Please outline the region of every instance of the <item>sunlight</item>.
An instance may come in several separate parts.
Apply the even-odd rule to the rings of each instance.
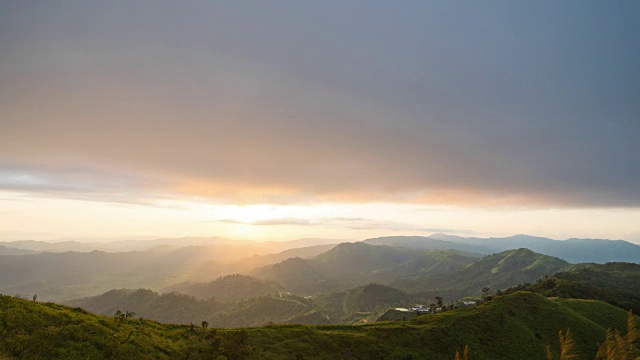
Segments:
[[[274,207],[271,205],[266,205],[261,205],[234,206],[226,207],[225,218],[227,219],[245,223],[249,223],[255,221],[267,219],[273,216],[273,211]]]

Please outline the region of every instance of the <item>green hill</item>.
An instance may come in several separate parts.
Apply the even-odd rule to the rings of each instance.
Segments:
[[[507,290],[506,293],[522,290],[532,291],[548,296],[555,296],[559,297],[600,300],[625,309],[632,309],[635,313],[640,314],[640,265],[629,263],[609,263],[605,264],[579,264],[548,277],[541,279],[533,284],[519,285]]]
[[[198,324],[203,321],[207,321],[211,326],[220,327],[242,327],[263,325],[267,323],[287,323],[296,318],[302,318],[309,313],[317,310],[312,302],[292,295],[268,296],[258,297],[235,303],[221,303],[214,298],[199,300],[191,296],[177,293],[171,293],[159,294],[153,291],[145,289],[131,290],[113,290],[98,296],[85,298],[67,302],[68,305],[81,307],[95,313],[109,316],[114,314],[117,310],[134,312],[138,315],[147,319],[170,323],[187,324],[191,323]],[[325,319],[319,323],[326,323]]]
[[[449,299],[453,299],[471,295],[479,295],[482,288],[487,287],[493,290],[500,289],[523,283],[536,281],[546,275],[552,274],[571,265],[564,260],[536,253],[527,249],[517,249],[486,256],[458,271],[439,275],[427,274],[416,281],[406,282],[400,282],[396,285],[401,289],[410,288],[420,288],[431,293],[436,292]]]
[[[237,274],[223,276],[211,282],[203,283],[182,283],[166,288],[169,292],[174,291],[201,299],[215,298],[216,300],[224,302],[236,302],[266,295],[276,294],[284,290],[283,286],[271,281],[265,281],[249,276]]]
[[[257,277],[273,280],[282,284],[289,291],[307,294],[343,290],[373,282],[385,284],[393,284],[398,279],[414,278],[426,274],[438,274],[461,269],[477,259],[474,255],[458,251],[426,250],[421,250],[381,245],[373,245],[361,243],[343,243],[326,252],[319,255],[312,259],[293,258],[274,265],[256,269],[252,274]]]
[[[344,291],[318,295],[314,297],[314,301],[330,318],[333,323],[353,323],[365,320],[369,320],[386,308],[393,307],[405,306],[413,300],[413,296],[395,288],[383,285],[375,284],[369,284]]]
[[[37,303],[5,296],[0,297],[0,357],[63,359],[154,359],[199,358],[258,359],[452,359],[455,351],[469,344],[472,360],[526,359],[531,360],[544,360],[546,343],[558,350],[557,332],[569,328],[574,333],[580,359],[594,359],[598,343],[604,340],[606,328],[625,329],[626,312],[605,303],[596,301],[559,299],[550,300],[533,293],[518,292],[510,295],[498,297],[477,307],[418,317],[402,322],[385,322],[359,326],[319,326],[283,325],[235,330],[204,329],[196,326],[165,325],[146,320],[130,319],[118,319],[90,314],[81,309],[46,303]]]

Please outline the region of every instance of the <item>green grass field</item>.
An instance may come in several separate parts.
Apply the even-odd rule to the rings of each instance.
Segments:
[[[598,343],[604,340],[606,329],[610,327],[625,329],[626,311],[598,301],[566,299],[549,299],[533,293],[518,292],[507,296],[498,297],[475,308],[460,309],[438,314],[421,316],[406,321],[386,322],[358,326],[334,325],[305,326],[301,325],[279,325],[233,330],[202,328],[199,323],[192,326],[164,324],[138,319],[119,321],[113,317],[97,316],[80,309],[48,303],[38,303],[6,296],[0,297],[0,355],[6,358],[51,359],[225,359],[453,359],[455,352],[469,345],[472,359],[545,359],[545,347],[548,342],[554,349],[558,349],[557,331],[570,328],[575,335],[581,359],[595,359]]]

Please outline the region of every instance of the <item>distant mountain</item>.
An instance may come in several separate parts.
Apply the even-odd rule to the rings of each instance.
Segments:
[[[99,250],[100,245],[89,243],[84,243],[76,241],[69,241],[53,242],[29,240],[20,240],[16,241],[1,242],[2,245],[16,249],[27,250],[31,253],[52,252],[66,252],[70,251],[87,252]],[[5,254],[9,256],[13,254]]]
[[[21,240],[0,242],[0,246],[5,246],[16,249],[29,250],[35,252],[89,252],[93,251],[116,252],[145,251],[160,247],[172,247],[176,248],[194,246],[217,246],[224,245],[243,246],[247,250],[244,255],[276,253],[291,249],[314,246],[336,244],[344,242],[344,240],[313,238],[284,241],[274,241],[262,242],[246,240],[237,240],[213,236],[215,237],[192,237],[170,238],[122,240],[108,241],[80,241],[76,240],[52,241]]]
[[[479,296],[482,288],[487,287],[494,291],[526,282],[534,282],[546,275],[550,275],[570,266],[567,262],[561,259],[539,254],[527,249],[517,249],[486,256],[470,264],[459,270],[440,275],[436,274],[427,274],[421,277],[397,282],[396,286],[402,289],[412,289],[439,293],[449,299],[455,299],[471,295]]]
[[[273,295],[283,291],[284,289],[281,285],[275,282],[262,280],[249,276],[235,274],[222,277],[210,282],[204,283],[192,283],[188,282],[170,286],[164,290],[170,292],[174,291],[201,299],[215,298],[217,301],[226,302],[235,302],[257,297],[268,295]]]
[[[257,277],[277,281],[290,291],[305,294],[338,291],[372,282],[394,286],[404,291],[414,293],[427,291],[430,296],[441,295],[451,300],[470,295],[478,295],[483,287],[490,287],[493,291],[526,282],[534,282],[544,276],[549,275],[568,267],[569,263],[561,259],[536,253],[527,249],[510,250],[480,258],[459,251],[425,250],[412,249],[400,246],[372,245],[360,242],[340,244],[331,250],[321,254],[312,259],[289,259],[281,263],[257,269],[252,274]]]
[[[561,258],[571,263],[592,262],[596,263],[615,262],[640,262],[640,246],[623,240],[583,239],[553,240],[548,238],[525,235],[517,235],[501,238],[487,238],[465,237],[437,233],[427,237],[412,236],[408,237],[384,237],[364,240],[365,243],[380,245],[400,246],[419,249],[453,249],[484,254],[494,253],[517,248],[527,248],[533,251],[547,255]]]
[[[1,255],[4,248],[0,247],[0,293],[38,295],[43,300],[65,300],[99,294],[114,288],[134,288],[143,287],[158,290],[184,281],[199,282],[208,282],[225,275],[249,271],[257,267],[276,263],[295,256],[312,257],[331,249],[334,245],[317,245],[304,248],[289,249],[275,253],[268,253],[268,247],[254,244],[230,243],[219,239],[218,245],[177,247],[170,245],[161,245],[145,251],[113,252],[96,251],[84,252],[37,252],[30,254],[33,250],[8,249],[7,252],[16,253],[21,255]]]
[[[304,294],[311,294],[319,292],[327,292],[339,288],[340,281],[337,279],[332,279],[323,273],[322,270],[316,267],[312,260],[299,258],[290,258],[279,263],[258,268],[252,271],[251,274],[259,278],[275,281],[283,285],[287,291]]]
[[[247,249],[242,246],[230,245],[213,245],[211,246],[192,246],[180,248],[160,247],[147,251],[110,253],[98,251],[86,252],[43,253],[15,256],[0,256],[0,292],[13,294],[17,293],[38,294],[42,300],[63,300],[101,293],[114,288],[127,288],[143,286],[157,289],[195,278],[214,279],[221,273],[203,273],[198,271],[202,264],[214,261],[219,263],[237,261],[247,255]]]
[[[371,245],[366,243],[359,242],[355,243],[343,243],[326,252],[319,255],[312,259],[293,258],[277,264],[256,269],[251,273],[257,277],[277,281],[290,291],[309,294],[339,290],[372,282],[385,283],[392,283],[395,279],[413,277],[426,273],[437,274],[462,268],[476,260],[475,256],[459,252],[432,250],[422,250],[418,251],[407,248],[399,247]]]
[[[34,251],[15,248],[9,247],[2,245],[0,245],[0,256],[3,255],[19,255],[32,254],[35,252]]]
[[[457,250],[474,253],[485,254],[493,252],[493,247],[480,244],[461,243],[444,239],[440,239],[433,237],[411,236],[386,236],[388,237],[383,237],[368,239],[362,242],[373,245],[381,245],[405,247],[409,248],[431,250]]]

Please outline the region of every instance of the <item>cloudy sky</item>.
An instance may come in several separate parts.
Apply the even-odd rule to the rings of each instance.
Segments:
[[[262,239],[309,237],[360,238],[393,234],[426,234],[444,232],[466,235],[511,235],[519,232],[558,238],[581,237],[640,239],[640,65],[640,3],[636,1],[197,1],[42,1],[0,1],[0,240],[19,238],[171,236],[208,235]]]

